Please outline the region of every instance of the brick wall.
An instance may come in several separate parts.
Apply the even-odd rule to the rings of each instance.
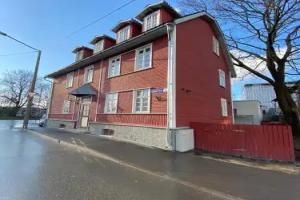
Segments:
[[[177,126],[188,126],[190,121],[214,123],[216,122],[225,123],[232,123],[231,87],[230,83],[229,66],[225,63],[225,58],[223,52],[219,57],[212,51],[212,38],[215,33],[213,31],[211,26],[205,21],[201,19],[195,19],[184,23],[178,24],[176,30],[177,40],[176,47],[177,45],[176,86],[176,108]],[[227,99],[228,105],[228,117],[221,117],[221,97]],[[218,70],[220,69],[224,70],[226,74],[226,88],[219,86],[219,77]]]
[[[94,63],[94,70],[93,81],[90,85],[98,90],[98,95],[93,97],[90,109],[89,121],[92,122],[119,123],[142,125],[165,126],[166,124],[167,103],[166,98],[166,93],[160,94],[151,94],[151,114],[132,114],[133,90],[144,88],[167,88],[167,68],[168,58],[167,37],[165,36],[152,42],[152,60],[152,68],[140,71],[134,71],[135,59],[135,48],[121,55],[121,73],[118,77],[108,78],[108,71],[109,59],[107,59]],[[69,119],[78,120],[79,106],[78,100],[72,102],[71,110],[70,114],[62,114],[63,101],[68,98],[68,93],[73,90],[79,87],[83,84],[84,68],[74,71],[74,80],[72,88],[66,88],[65,85],[66,75],[58,77],[55,81],[53,92],[53,98],[50,113],[50,118],[61,119]],[[111,115],[103,114],[105,102],[105,94],[110,92],[119,92],[118,109],[118,113]]]

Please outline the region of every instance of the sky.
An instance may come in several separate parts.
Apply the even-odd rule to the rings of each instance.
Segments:
[[[38,49],[42,49],[42,54],[39,75],[44,76],[49,73],[57,70],[73,62],[75,57],[72,51],[76,46],[86,45],[92,47],[89,43],[96,35],[106,34],[114,36],[111,30],[120,20],[128,19],[136,16],[146,5],[160,1],[158,0],[138,0],[125,7],[112,15],[72,35],[69,35],[83,26],[84,26],[126,3],[129,0],[32,0],[0,0],[0,31],[4,32]],[[36,60],[36,52],[32,52],[32,50],[9,39],[0,35],[0,74],[8,70],[15,69],[22,69],[33,70]],[[252,78],[248,78],[242,81],[233,81],[233,99],[243,99],[243,84],[251,82],[262,82]],[[179,8],[176,0],[167,1],[176,8]]]

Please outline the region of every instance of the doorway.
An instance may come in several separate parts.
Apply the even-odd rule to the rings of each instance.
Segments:
[[[82,100],[80,112],[80,127],[83,128],[87,128],[89,124],[88,121],[89,123],[89,117],[91,101],[91,97],[82,97],[82,99],[80,100]]]

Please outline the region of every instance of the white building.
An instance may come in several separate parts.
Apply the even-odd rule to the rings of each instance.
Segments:
[[[263,118],[263,115],[260,102],[256,100],[244,100],[240,101],[233,101],[233,106],[235,122],[237,124],[260,124]]]
[[[268,83],[260,83],[258,84],[245,84],[244,87],[245,96],[245,100],[258,100],[261,104],[263,112],[268,112],[270,108],[274,109],[275,111],[279,112],[279,108],[278,103],[274,100],[276,100],[276,95],[272,85],[271,85]],[[293,97],[296,102],[299,102],[299,95],[293,94]]]

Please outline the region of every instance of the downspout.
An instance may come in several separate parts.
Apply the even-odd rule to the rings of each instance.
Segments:
[[[174,110],[173,108],[175,103],[174,94],[174,76],[175,65],[174,67],[175,61],[175,44],[174,46],[175,41],[174,34],[175,36],[174,30],[175,32],[175,25],[172,23],[167,23],[166,26],[167,26],[168,42],[168,70],[167,91],[167,130],[166,128],[167,134],[167,143],[169,143],[169,138],[171,141],[171,146],[173,151],[176,151],[176,133],[175,131],[171,129],[176,127],[174,119],[175,120],[174,116]]]
[[[231,81],[232,74],[229,70],[229,76],[230,80],[229,78],[230,82],[229,80],[230,86],[229,90],[230,89],[231,106],[231,110],[232,114],[231,112],[232,118],[232,123],[235,124],[235,120],[234,109],[233,100],[234,102],[232,94],[233,93],[232,90],[231,84],[232,86]]]

